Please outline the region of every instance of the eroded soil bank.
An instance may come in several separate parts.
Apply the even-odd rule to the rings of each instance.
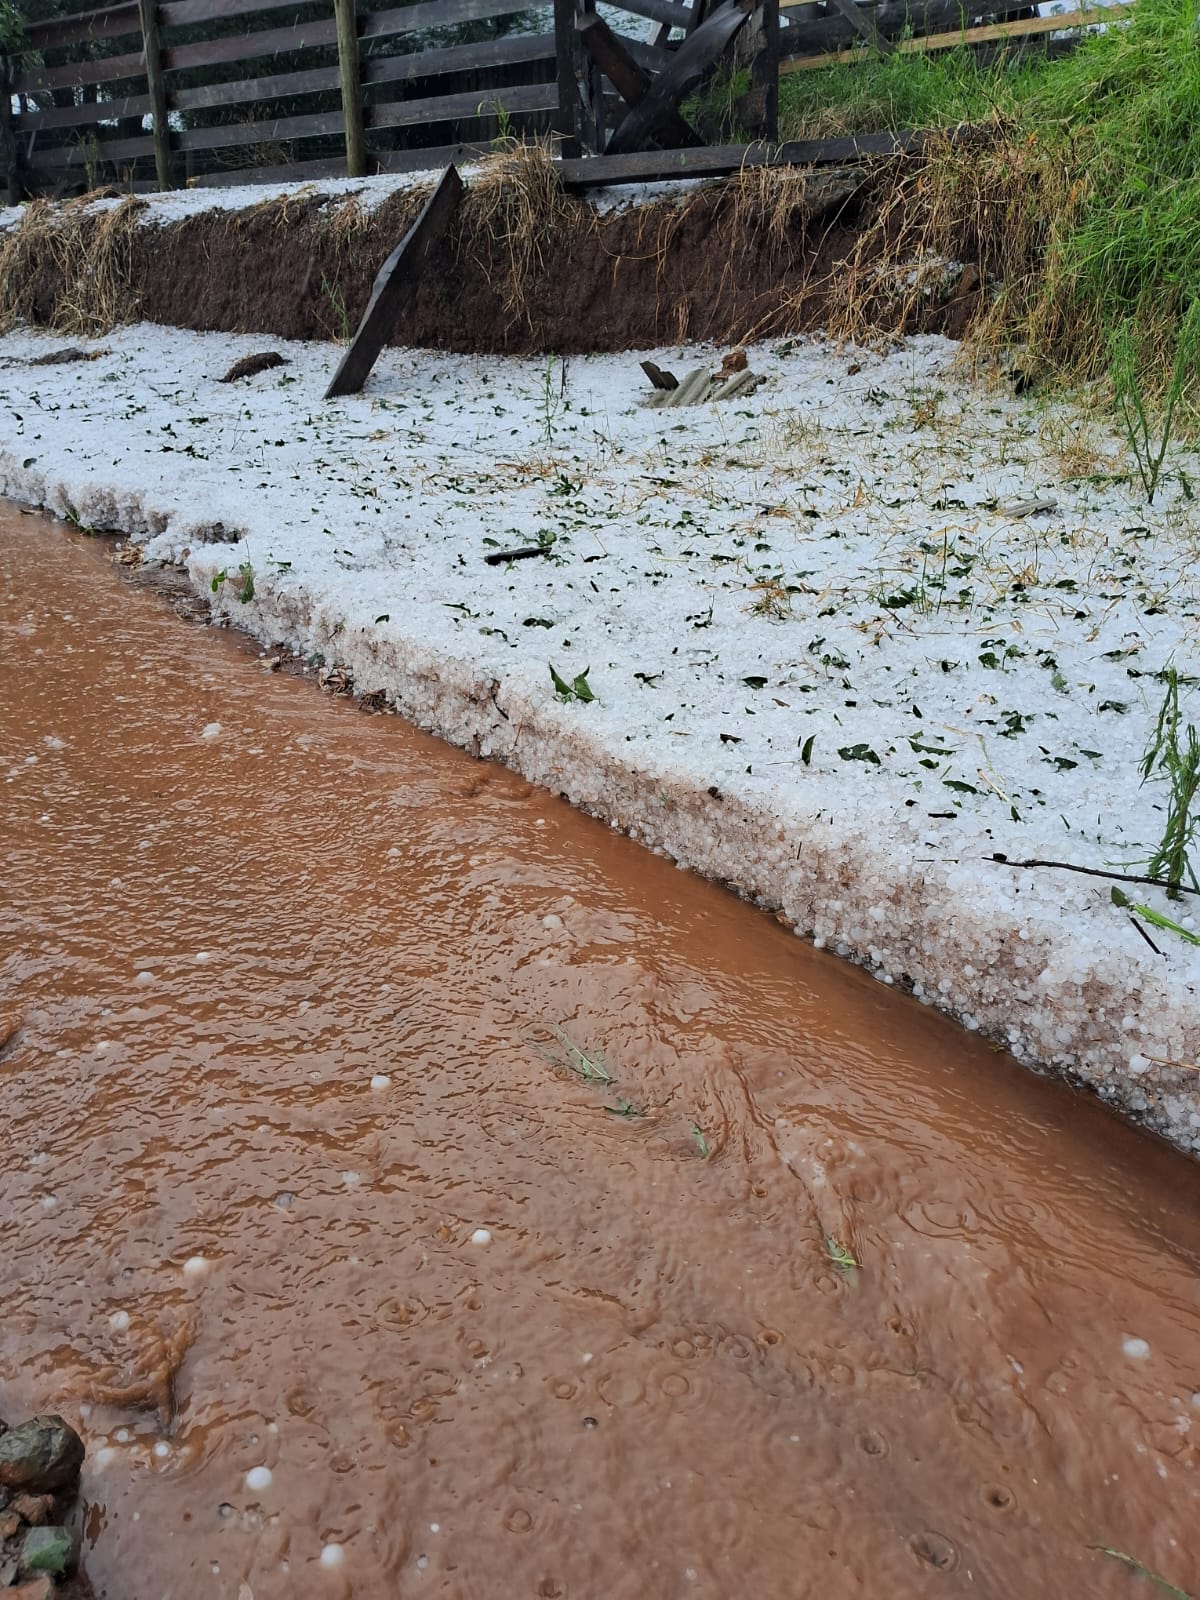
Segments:
[[[129,595],[98,544],[9,511],[0,523],[0,744],[4,785],[0,1213],[0,1410],[61,1409],[86,1435],[87,1566],[107,1600],[176,1596],[617,1596],[878,1596],[1136,1595],[1149,1582],[1113,1550],[1188,1591],[1198,1586],[1196,1167],[1087,1100],[997,1058],[988,1046],[509,774],[267,671],[235,635],[183,629],[164,600]],[[572,1075],[556,1025],[612,1077]]]
[[[732,342],[804,330],[935,332],[958,338],[978,311],[982,289],[969,228],[954,242],[953,261],[914,261],[912,247],[891,259],[893,240],[878,228],[887,185],[864,170],[756,173],[631,205],[593,206],[587,199],[523,188],[520,176],[496,196],[496,177],[473,184],[463,213],[434,251],[399,316],[391,339],[399,345],[484,353],[616,351],[701,340]],[[87,199],[29,211],[25,244],[0,265],[0,313],[77,332],[104,331],[116,321],[141,319],[201,331],[252,332],[303,340],[342,339],[357,324],[379,268],[410,226],[429,189],[411,185],[384,199],[365,182],[360,196],[293,189],[237,208],[200,210],[171,196],[90,207]]]

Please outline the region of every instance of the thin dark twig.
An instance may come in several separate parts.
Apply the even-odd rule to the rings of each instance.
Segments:
[[[543,546],[539,545],[535,547],[523,547],[505,551],[499,551],[487,554],[484,558],[486,564],[494,566],[507,562],[527,559],[550,554],[550,545]]]
[[[1015,868],[1047,868],[1070,871],[1085,875],[1097,876],[1104,879],[1151,885],[1170,889],[1177,888],[1185,894],[1199,892],[1185,885],[1175,885],[1169,881],[1156,877],[1142,876],[1087,867],[1060,861],[1046,859],[1012,860],[1001,854],[994,854],[983,859]]]
[[[1155,954],[1161,956],[1162,952],[1146,931],[1139,920],[1131,915],[1128,919],[1130,923],[1150,947]]]

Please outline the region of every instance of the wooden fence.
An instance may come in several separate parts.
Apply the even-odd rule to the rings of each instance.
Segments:
[[[128,0],[27,28],[28,48],[9,85],[19,104],[10,124],[22,186],[32,192],[65,190],[104,180],[138,188],[397,170],[437,164],[506,130],[571,131],[564,125],[554,28],[520,26],[543,10],[505,0],[436,0],[372,12],[348,0]],[[455,38],[480,23],[491,25],[492,37]],[[662,0],[639,0],[649,12],[681,9]],[[211,37],[216,22],[225,36]]]
[[[71,193],[107,181],[132,190],[432,168],[484,148],[499,133],[554,134],[565,157],[579,156],[578,132],[589,132],[575,15],[594,8],[594,0],[555,0],[536,7],[510,0],[421,0],[372,12],[362,0],[127,0],[27,27],[28,49],[11,65],[8,85],[0,58],[0,180],[25,193]],[[864,49],[884,53],[1041,36],[1117,17],[1127,6],[1041,19],[1024,0],[806,0],[759,0],[763,48],[754,73],[768,104],[761,130],[773,138],[773,99],[779,75],[851,59]],[[714,0],[617,0],[617,7],[646,25],[628,49],[648,72],[661,68],[671,48],[712,8]],[[620,104],[610,83],[599,77],[591,103]],[[692,158],[662,151],[662,171],[684,170]]]

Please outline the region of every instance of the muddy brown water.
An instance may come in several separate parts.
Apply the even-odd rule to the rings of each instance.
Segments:
[[[658,1597],[1133,1597],[1164,1592],[1107,1546],[1187,1591],[1200,1586],[1200,1223],[1196,1166],[855,970],[803,946],[769,919],[497,769],[263,669],[245,640],[183,624],[162,597],[130,591],[100,545],[28,516],[0,512],[0,776],[3,780],[0,1050],[0,1415],[57,1407],[85,1431],[86,1565],[107,1598]],[[609,1063],[611,1086],[555,1068],[553,1025]],[[862,1265],[838,1265],[830,1240]]]

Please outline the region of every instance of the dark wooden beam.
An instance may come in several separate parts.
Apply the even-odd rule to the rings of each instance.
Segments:
[[[411,290],[435,245],[444,236],[466,192],[455,166],[449,166],[408,233],[379,269],[368,304],[354,336],[325,393],[325,400],[360,391],[395,323],[402,300]]]
[[[687,38],[637,106],[629,112],[610,138],[606,153],[615,155],[641,149],[654,137],[665,116],[676,109],[680,101],[698,85],[706,73],[720,58],[738,32],[748,22],[750,13],[740,4],[730,0],[715,11]]]
[[[774,146],[763,142],[746,145],[720,146],[694,150],[644,151],[559,162],[559,170],[565,188],[579,190],[615,184],[729,176],[747,167],[831,165],[849,164],[869,157],[881,157],[904,153],[919,154],[926,145],[947,139],[965,140],[971,134],[969,129],[937,133],[905,132],[793,141]]]
[[[578,157],[582,148],[578,133],[580,107],[576,69],[576,52],[574,36],[575,0],[554,0],[553,14],[556,79],[558,94],[558,111],[556,129],[562,142],[562,154],[569,158]]]
[[[593,13],[579,18],[576,27],[580,40],[591,59],[612,84],[629,107],[637,107],[652,88],[653,78],[632,56],[602,18]],[[669,109],[661,119],[654,141],[664,148],[699,147],[705,142],[677,111]]]
[[[778,139],[778,101],[780,46],[779,0],[762,0],[762,39],[752,67],[752,80],[755,91],[761,98],[761,127],[755,130],[765,139],[772,142]]]

